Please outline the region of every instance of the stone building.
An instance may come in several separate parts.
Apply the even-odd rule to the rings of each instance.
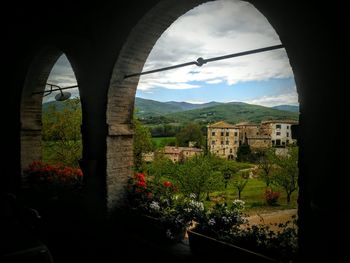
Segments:
[[[198,148],[190,147],[179,147],[169,146],[165,146],[162,152],[164,155],[165,156],[175,163],[178,162],[184,161],[187,159],[199,154],[203,153],[203,150]]]
[[[292,139],[292,125],[297,125],[298,123],[297,121],[289,120],[271,120],[269,121],[263,121],[261,124],[260,134],[263,135],[272,137],[271,138],[271,145],[273,146],[280,147],[284,147],[290,144],[292,144],[296,143],[296,141]]]
[[[239,129],[235,125],[229,124],[223,121],[221,121],[207,126],[208,130],[207,134],[208,150],[213,153],[223,158],[230,159],[235,159],[237,155],[237,151],[239,146]]]
[[[272,146],[271,140],[271,136],[267,135],[254,135],[252,136],[247,136],[246,138],[246,142],[250,147],[253,150],[268,148]]]
[[[260,134],[259,131],[260,127],[259,124],[255,124],[247,122],[243,122],[235,124],[236,127],[239,128],[239,145],[246,143],[248,143],[247,140],[248,137],[252,137],[257,136]]]

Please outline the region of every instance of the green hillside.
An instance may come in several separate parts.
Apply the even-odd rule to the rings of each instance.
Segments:
[[[167,114],[163,116],[175,122],[182,123],[191,122],[206,123],[210,123],[223,120],[232,123],[236,123],[244,121],[250,121],[248,122],[258,123],[263,120],[280,119],[285,119],[298,120],[298,113],[279,110],[261,106],[248,104],[239,102],[234,102],[230,103],[222,104],[219,105],[205,108],[179,112],[175,113]]]

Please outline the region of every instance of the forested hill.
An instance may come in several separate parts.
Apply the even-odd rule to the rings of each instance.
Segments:
[[[277,119],[285,119],[298,120],[298,113],[296,110],[298,106],[282,105],[284,109],[288,109],[291,111],[281,110],[277,107],[272,108],[239,102],[223,103],[215,102],[211,102],[204,104],[193,104],[185,102],[162,102],[151,100],[136,98],[135,103],[136,115],[141,119],[143,123],[153,125],[175,123],[181,124],[189,122],[195,122],[205,124],[223,120],[232,123],[236,123],[244,121],[248,121],[258,123],[264,120]],[[61,110],[65,107],[67,107],[71,104],[63,102],[52,101],[43,104],[43,111],[46,112],[50,105],[54,105],[57,110]]]

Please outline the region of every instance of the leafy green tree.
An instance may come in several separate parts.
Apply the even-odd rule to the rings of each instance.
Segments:
[[[145,164],[143,160],[143,154],[151,152],[153,149],[153,144],[150,131],[147,127],[142,125],[140,121],[139,121],[135,116],[133,120],[134,128],[134,141],[133,145],[134,165],[134,169],[137,171],[141,171],[145,169]]]
[[[240,172],[242,173],[234,180],[234,185],[237,190],[238,194],[238,199],[241,199],[241,194],[246,186],[248,182],[249,174],[249,172],[245,171],[244,172]]]
[[[258,167],[260,176],[265,183],[267,187],[271,187],[270,186],[273,181],[273,177],[274,177],[273,173],[274,163],[274,150],[275,149],[271,148],[261,152],[259,155],[258,162]]]
[[[205,141],[203,135],[201,131],[201,127],[198,124],[194,123],[189,123],[182,129],[176,134],[176,139],[178,147],[179,146],[183,146],[185,147],[189,145],[189,142],[194,142],[196,147],[200,148],[204,145]]]
[[[275,172],[274,181],[277,185],[281,186],[285,191],[287,195],[287,204],[290,204],[291,198],[292,193],[298,189],[298,173],[299,175],[298,166],[298,147],[290,147],[287,154],[275,155],[275,162],[278,167]]]
[[[178,165],[177,172],[173,174],[173,177],[177,183],[181,192],[188,195],[191,194],[195,194],[196,196],[197,200],[201,200],[211,192],[222,189],[223,185],[222,175],[216,170],[214,165],[217,161],[218,157],[211,155],[198,155],[189,159],[182,164]]]
[[[43,113],[42,120],[43,125],[42,128],[43,141],[55,141],[51,145],[52,147],[51,152],[53,153],[50,158],[49,163],[60,163],[69,166],[79,166],[78,161],[82,156],[82,147],[80,127],[81,126],[82,116],[79,97],[62,102],[64,105],[62,110],[57,110],[55,105],[50,106],[47,111]]]
[[[154,161],[150,164],[149,164],[147,172],[152,177],[155,184],[159,184],[161,177],[172,177],[172,176],[176,171],[176,165],[178,164],[173,163],[170,159],[165,156],[160,152],[155,155]]]
[[[247,162],[251,161],[251,157],[252,153],[249,145],[247,144],[243,144],[239,146],[237,152],[237,161],[242,162]]]
[[[222,159],[222,164],[220,168],[220,170],[223,176],[224,182],[224,186],[226,190],[228,183],[238,171],[239,170],[237,166],[236,167],[235,162],[228,160]]]

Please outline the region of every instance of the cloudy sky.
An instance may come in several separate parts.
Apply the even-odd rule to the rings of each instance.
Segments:
[[[208,63],[200,67],[192,66],[141,76],[137,91],[137,97],[162,101],[185,101],[195,103],[202,103],[212,101],[226,102],[239,101],[267,106],[273,106],[282,104],[299,105],[292,71],[285,49],[279,49],[262,53]],[[209,58],[280,44],[279,37],[264,16],[248,3],[234,0],[221,0],[201,5],[191,10],[174,22],[157,41],[145,64],[143,71],[197,60],[198,57]],[[66,58],[62,56],[53,69],[49,78],[49,82],[65,86],[74,85],[76,81]]]

